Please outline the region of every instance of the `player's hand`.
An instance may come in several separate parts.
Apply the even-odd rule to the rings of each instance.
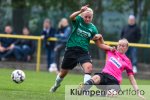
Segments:
[[[0,46],[0,51],[3,52],[6,50],[5,48]]]
[[[143,97],[145,96],[143,96],[139,93],[138,92],[138,97],[142,100],[147,100]]]
[[[99,39],[103,37],[102,36],[101,34],[97,34],[93,37],[92,41],[93,39],[94,41]]]
[[[86,6],[82,6],[80,10],[82,12],[86,11],[89,5],[84,5]]]
[[[110,51],[114,52],[116,50],[115,46],[111,47],[110,46]]]
[[[12,44],[6,49],[8,50],[12,50],[15,46],[16,45]]]

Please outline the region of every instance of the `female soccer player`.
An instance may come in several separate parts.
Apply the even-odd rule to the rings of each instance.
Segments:
[[[100,44],[99,47],[104,50],[106,51],[107,57],[105,66],[102,71],[102,73],[96,73],[91,79],[84,83],[83,88],[84,89],[88,89],[93,85],[109,85],[114,86],[114,85],[118,87],[112,87],[114,88],[118,91],[119,88],[120,90],[120,86],[119,86],[122,80],[122,73],[125,69],[128,75],[128,77],[132,86],[133,86],[134,90],[137,91],[139,98],[140,96],[143,100],[145,98],[141,95],[140,95],[136,81],[133,74],[131,61],[129,59],[125,54],[128,49],[128,41],[126,39],[122,39],[118,41],[117,50],[114,49],[110,50],[109,50],[105,48],[109,48],[108,45],[98,43]],[[111,87],[107,88],[105,89],[110,89]]]
[[[91,75],[92,69],[92,65],[91,58],[89,54],[89,49],[90,39],[96,40],[95,41],[95,42],[102,37],[98,32],[97,29],[91,22],[93,18],[93,10],[86,5],[87,6],[80,7],[82,8],[78,11],[77,11],[70,15],[70,19],[72,20],[73,28],[72,32],[70,36],[66,45],[66,50],[64,56],[63,63],[62,61],[61,69],[59,73],[56,78],[55,84],[54,85],[50,90],[50,92],[55,92],[56,90],[60,85],[60,84],[65,76],[67,75],[68,71],[73,69],[79,62],[82,67],[83,67],[85,75],[84,76],[84,82],[85,82],[91,78],[90,73]]]

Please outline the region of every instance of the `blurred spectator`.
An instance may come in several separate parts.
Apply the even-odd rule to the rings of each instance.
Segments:
[[[54,62],[55,66],[57,66],[58,72],[60,70],[59,66],[60,68],[60,56],[61,52],[65,49],[66,43],[71,32],[71,27],[70,27],[67,19],[66,18],[62,18],[59,23],[58,26],[58,30],[56,35],[54,36],[58,38],[58,41],[56,43],[56,47],[55,45],[54,51],[55,57],[54,58],[55,62],[54,60],[55,64]]]
[[[43,30],[41,34],[42,35],[41,38],[44,39],[44,47],[46,51],[47,59],[47,69],[51,68],[50,67],[50,63],[51,65],[53,61],[54,63],[54,50],[55,42],[53,41],[49,41],[47,40],[51,37],[54,37],[56,32],[56,31],[52,26],[50,20],[51,19],[45,19],[43,23]]]
[[[0,38],[0,60],[5,60],[5,59],[10,57],[13,56],[14,52],[13,53],[14,49],[17,39],[11,38]],[[8,26],[5,26],[5,30],[4,28],[5,32],[4,34],[8,35],[12,35],[13,34],[12,30],[13,31],[11,26],[10,25],[6,25]]]
[[[125,27],[123,29],[121,33],[121,38],[126,38],[129,42],[130,43],[138,43],[141,37],[141,33],[140,29],[137,25],[136,23],[135,16],[134,15],[130,15],[128,19],[128,25]],[[126,55],[131,59],[133,67],[133,72],[136,73],[137,73],[137,48],[133,47],[129,47],[128,51],[127,51]]]
[[[16,44],[14,52],[15,58],[16,56],[16,59],[20,61],[20,60],[27,61],[31,61],[31,58],[35,50],[35,42],[33,40],[23,39],[19,39]],[[28,28],[26,27],[24,27],[22,31],[22,35],[27,36],[31,35],[30,34],[30,32]]]

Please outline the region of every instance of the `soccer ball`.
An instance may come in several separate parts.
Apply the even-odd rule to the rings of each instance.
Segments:
[[[18,83],[18,84],[23,82],[25,79],[25,74],[22,70],[16,69],[18,70],[14,70],[11,75],[11,79],[16,83]]]

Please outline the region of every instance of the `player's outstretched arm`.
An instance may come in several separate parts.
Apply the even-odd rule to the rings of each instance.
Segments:
[[[101,42],[104,43],[104,42],[103,38],[101,34],[97,34],[91,39],[94,41],[95,41],[101,38]]]
[[[101,38],[100,38],[97,40],[95,42],[98,47],[105,51],[109,51],[107,50],[114,51],[115,49],[115,47],[112,47],[108,45],[104,44],[104,41],[102,36]]]
[[[86,10],[87,10],[88,6],[89,5],[84,5],[86,6],[82,6],[80,10],[75,12],[70,15],[70,19],[73,20],[75,20],[76,16],[77,16]]]
[[[132,86],[133,86],[134,90],[137,91],[138,96],[143,100],[145,100],[145,98],[140,94],[138,86],[136,81],[134,77],[134,75],[129,75],[128,77]]]

